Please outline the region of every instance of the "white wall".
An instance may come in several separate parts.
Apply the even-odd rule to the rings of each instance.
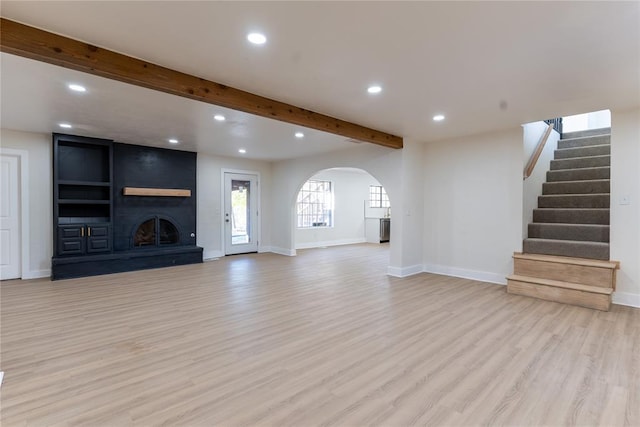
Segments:
[[[45,277],[50,276],[53,239],[52,235],[53,231],[52,192],[52,142],[50,134],[44,134],[1,129],[0,135],[1,147],[28,151],[28,169],[29,217],[28,221],[29,233],[29,270],[22,272],[22,278],[28,278]]]
[[[521,250],[522,226],[522,187],[523,155],[522,130],[517,128],[498,132],[464,137],[426,144],[424,157],[424,271],[464,277],[504,284],[506,276],[512,273],[512,252]]]
[[[611,165],[610,258],[621,262],[621,267],[617,274],[617,288],[613,298],[614,303],[629,305],[640,307],[640,211],[639,207],[640,199],[640,108],[629,111],[612,111],[611,142]],[[624,204],[623,197],[629,200],[628,204]]]
[[[611,126],[611,112],[608,110],[601,110],[599,111],[563,117],[563,132],[569,132],[593,129],[606,128]]]
[[[550,134],[546,144],[531,175],[523,181],[523,222],[522,239],[528,237],[528,224],[533,221],[533,209],[537,208],[538,196],[542,195],[542,185],[546,180],[546,173],[550,168],[550,162],[554,156],[554,150],[556,150],[560,136],[558,132],[554,130]],[[523,127],[523,137],[524,153],[523,164],[526,166],[537,145],[547,129],[548,125],[542,121],[524,124]]]
[[[271,162],[214,156],[198,153],[197,160],[197,245],[203,247],[203,254],[204,260],[224,256],[222,213],[222,170],[226,169],[243,171],[260,172],[260,203],[259,252],[270,252],[272,212],[271,175]]]
[[[309,179],[331,181],[334,197],[334,223],[332,227],[295,228],[295,249],[356,243],[361,243],[365,241],[365,206],[368,206],[369,192],[369,185],[381,185],[374,177],[364,171],[333,169],[329,169],[315,175]]]

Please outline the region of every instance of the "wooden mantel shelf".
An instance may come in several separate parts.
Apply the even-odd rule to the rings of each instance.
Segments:
[[[175,189],[153,188],[123,187],[123,196],[151,196],[174,197],[191,197],[191,190],[187,189]]]

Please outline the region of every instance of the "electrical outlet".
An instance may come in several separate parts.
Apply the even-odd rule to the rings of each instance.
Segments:
[[[630,205],[630,197],[627,195],[623,195],[625,196],[620,197],[620,201],[619,204],[622,205]]]

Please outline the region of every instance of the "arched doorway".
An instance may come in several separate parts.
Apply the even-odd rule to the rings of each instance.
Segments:
[[[371,173],[359,168],[340,167],[325,169],[317,172],[300,184],[293,205],[293,230],[295,249],[329,248],[346,245],[365,244],[383,245],[380,249],[385,251],[385,262],[388,263],[388,255],[391,238],[391,202],[384,186]]]

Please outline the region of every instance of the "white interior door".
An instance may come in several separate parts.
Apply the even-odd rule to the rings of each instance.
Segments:
[[[20,230],[19,185],[19,164],[17,156],[2,155],[0,158],[0,279],[3,280],[21,278],[21,253]]]
[[[225,194],[224,211],[223,215],[225,235],[225,255],[244,253],[257,252],[258,246],[258,175],[231,173],[225,172],[224,177]]]

